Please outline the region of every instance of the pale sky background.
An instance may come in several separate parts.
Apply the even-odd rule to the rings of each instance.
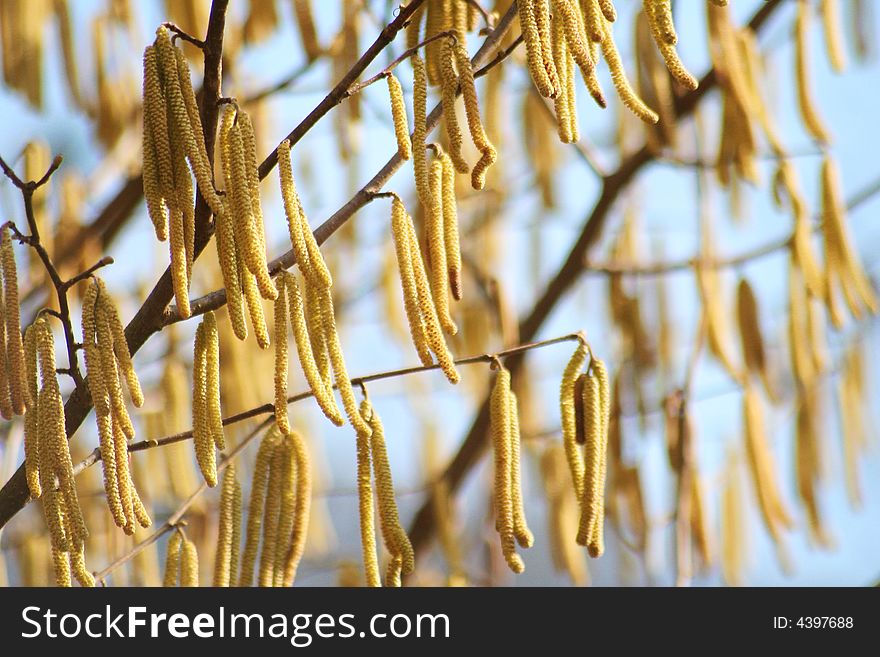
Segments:
[[[790,405],[767,410],[768,430],[786,503],[795,510],[799,528],[787,537],[796,572],[783,574],[753,502],[749,511],[753,554],[745,582],[751,585],[866,585],[880,580],[880,460],[877,443],[862,467],[865,507],[853,512],[844,492],[837,404],[829,404],[824,431],[830,475],[820,489],[822,512],[838,544],[832,552],[810,547],[795,489],[793,458],[793,415]],[[507,64],[513,123],[502,152],[512,191],[500,224],[505,253],[495,274],[504,278],[520,313],[527,312],[559,265],[597,197],[598,180],[582,162],[560,145],[565,164],[558,178],[559,207],[550,213],[541,209],[537,197],[521,188],[526,170],[519,119],[520,98],[529,83],[525,70]],[[853,63],[844,75],[835,75],[828,67],[819,20],[811,33],[813,85],[824,118],[834,133],[833,153],[841,165],[846,198],[880,178],[877,83],[879,62]],[[73,112],[60,76],[59,58],[50,49],[46,57],[46,109],[38,116],[9,91],[0,92],[0,154],[12,161],[29,138],[39,135],[66,158],[64,167],[78,168],[89,176],[97,163],[91,126]],[[642,172],[633,188],[640,209],[646,247],[660,242],[668,259],[692,256],[698,243],[694,170],[653,163]],[[718,482],[728,447],[742,448],[740,392],[713,360],[703,357],[697,373],[693,408],[702,476],[709,482],[709,512],[718,548]],[[796,2],[777,12],[760,39],[762,49],[772,51],[776,120],[791,151],[808,154],[796,162],[807,197],[816,208],[819,158],[796,113],[791,32]],[[294,148],[294,170],[312,227],[319,225],[352,195],[345,174],[337,168],[332,118],[328,116]],[[769,187],[773,164],[761,163],[763,186],[747,192],[748,220],[730,221],[726,193],[712,189],[719,256],[736,255],[790,234],[790,216],[773,208]],[[370,385],[371,396],[385,423],[396,484],[401,491],[422,486],[420,431],[411,400],[402,394],[413,382],[397,379]],[[415,353],[390,341],[374,295],[348,309],[341,321],[349,371],[354,375],[416,364]],[[551,337],[585,329],[594,350],[614,367],[615,339],[608,327],[605,278],[590,276],[558,306],[538,337]],[[238,84],[226,83],[223,94],[243,96],[285,77],[303,62],[288,3],[281,3],[282,28],[238,61]],[[143,206],[110,251],[118,263],[103,273],[112,290],[124,291],[155,282],[157,265],[166,266],[167,246],[157,244]],[[654,415],[646,433],[640,436],[635,422],[624,424],[626,447],[643,466],[644,497],[655,524],[672,512],[672,488],[659,416]],[[785,331],[786,256],[782,252],[723,275],[731,305],[738,275],[747,276],[758,296],[767,335],[780,336]],[[291,407],[291,416],[321,447],[333,473],[329,488],[348,491],[355,487],[354,435],[350,427],[335,429],[308,402]],[[527,573],[505,581],[517,585],[564,585],[567,578],[552,573],[537,460],[524,463],[528,518],[538,540],[534,548],[523,552]],[[275,145],[317,104],[327,90],[331,67],[321,62],[290,91],[276,94],[264,131],[265,143]],[[650,574],[625,575],[614,533],[609,531],[607,556],[589,566],[597,585],[672,583],[672,533],[659,527],[651,533]],[[360,156],[354,179],[359,187],[383,165],[394,149],[384,83],[366,90]],[[435,372],[417,375],[430,397],[443,443],[450,456],[471,422],[474,399]],[[377,280],[380,249],[372,248],[390,239],[387,201],[363,208],[354,218],[359,238],[369,246],[345,262],[348,289],[358,289]],[[479,539],[486,508],[487,467],[480,467],[468,477],[458,506],[469,537],[465,547],[472,570],[481,571],[483,554]],[[703,2],[679,0],[676,17],[682,59],[698,77],[708,68]],[[547,429],[558,426],[558,379],[573,347],[563,344],[540,351],[533,371]],[[698,320],[693,277],[687,270],[670,277],[670,294],[679,343],[679,373],[683,367]],[[579,115],[583,139],[598,146],[603,160],[613,166],[618,154],[612,146],[617,102],[604,112],[592,105],[579,82]],[[880,210],[878,198],[849,215],[855,242],[867,269],[877,279],[880,226],[870,219]],[[340,540],[339,556],[360,561],[356,496],[339,494],[327,499]],[[133,74],[140,77],[140,54],[164,16],[162,3],[136,3],[138,31],[133,42],[120,32],[119,43]],[[274,171],[263,189],[270,258],[289,248]],[[88,20],[100,2],[72,2],[80,35],[82,78],[91,71]],[[829,334],[834,355],[857,334],[865,336],[870,367],[877,362],[876,323]],[[624,57],[631,51],[632,11],[642,3],[622,0],[615,34]],[[527,265],[532,222],[540,221],[545,235],[539,286]],[[333,584],[336,575],[325,564],[305,561],[296,580],[303,584]],[[313,0],[324,40],[338,23],[339,1]],[[153,338],[134,360],[147,381],[165,340]],[[110,178],[88,202],[90,221],[117,190],[119,178]],[[5,216],[23,219],[14,188],[0,182],[0,208]],[[423,501],[423,494],[404,494],[399,499],[405,525]],[[405,165],[387,188],[410,195],[413,170]],[[704,107],[703,117],[714,136],[720,116],[717,92]],[[756,0],[734,0],[735,16],[749,17],[760,3]],[[93,420],[88,420],[75,439],[94,446]],[[623,203],[611,215],[605,235],[611,235],[621,226]],[[717,569],[693,582],[698,585],[719,585],[722,579]],[[360,48],[362,52],[378,30],[366,25]],[[607,259],[607,240],[590,254],[596,261]],[[411,85],[409,66],[398,71],[406,90]],[[781,367],[788,368],[786,351],[772,350]],[[126,322],[136,306],[130,300],[121,309]],[[463,377],[475,376],[481,366],[461,367]],[[324,247],[325,254],[340,246],[337,234]],[[370,3],[387,20],[386,1]],[[871,367],[872,398],[876,393],[877,367]],[[197,325],[192,320],[180,331],[185,338]],[[368,75],[381,69],[384,55],[368,69]],[[243,13],[246,3],[232,2],[235,15]],[[402,37],[390,48],[395,54],[403,50]],[[689,150],[688,126],[683,132],[684,152]],[[603,83],[610,98],[615,96],[606,75]],[[470,36],[471,51],[481,39]],[[88,562],[96,571],[106,564]]]

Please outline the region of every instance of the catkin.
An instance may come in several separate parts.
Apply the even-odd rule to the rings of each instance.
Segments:
[[[371,461],[376,488],[380,526],[384,544],[390,554],[395,565],[393,571],[397,575],[392,578],[399,586],[399,573],[408,574],[414,571],[414,552],[409,539],[400,522],[394,491],[394,486],[385,442],[384,429],[380,417],[366,399],[361,405],[361,415],[368,417],[372,433],[370,440]]]
[[[294,582],[298,566],[304,552],[310,518],[312,488],[311,465],[305,442],[300,434],[292,431],[287,437],[291,448],[296,472],[295,493],[295,502],[293,510],[293,521],[290,533],[289,546],[285,556],[282,583],[285,587],[291,586]]]
[[[472,65],[467,52],[463,45],[459,43],[455,47],[455,52],[460,78],[460,82],[471,139],[481,156],[471,172],[471,185],[476,190],[484,189],[487,170],[497,161],[497,153],[487,136],[481,119]],[[550,61],[552,66],[552,57]]]
[[[430,284],[432,296],[440,324],[446,334],[455,335],[458,329],[450,314],[449,301],[449,285],[447,269],[447,258],[445,240],[443,198],[443,165],[439,159],[435,159],[431,164],[429,176],[431,191],[432,206],[427,214],[426,230],[427,236],[428,255],[430,266]]]
[[[275,421],[280,431],[285,434],[290,433],[290,426],[287,408],[287,395],[289,363],[288,358],[288,327],[290,323],[290,317],[286,286],[286,277],[282,274],[275,280],[279,295],[274,304],[274,403],[274,415]]]
[[[686,89],[693,90],[698,87],[698,82],[694,76],[687,71],[680,59],[675,48],[677,38],[673,24],[671,0],[644,0],[643,5],[653,35],[658,48],[666,63],[667,68],[674,78]]]
[[[763,339],[759,323],[757,301],[753,291],[747,280],[742,279],[739,284],[737,292],[737,317],[742,349],[743,357],[747,370],[760,377],[764,383],[769,393],[767,365]]]
[[[606,23],[602,23],[603,35],[601,42],[603,55],[610,69],[612,81],[619,96],[624,105],[639,118],[647,123],[654,124],[659,121],[659,116],[642,101],[633,90],[628,80],[618,51],[613,39],[610,26]]]
[[[20,323],[20,311],[16,264],[10,236],[10,229],[7,225],[0,232],[0,273],[2,273],[3,317],[5,325],[5,345],[0,345],[5,348],[5,364],[8,369],[7,380],[12,412],[17,415],[24,414],[26,407],[37,400],[31,400],[28,388],[25,383],[24,351]]]
[[[518,544],[524,548],[530,548],[534,543],[534,536],[528,526],[525,515],[521,479],[521,441],[518,399],[511,389],[510,396],[510,423],[511,457],[511,494],[513,510],[513,532]]]
[[[457,95],[459,84],[459,75],[455,67],[455,46],[447,38],[441,46],[440,64],[441,88],[441,102],[443,109],[443,117],[449,152],[456,170],[461,173],[467,173],[471,170],[461,153],[463,140],[456,110]]]
[[[309,61],[313,60],[320,56],[323,51],[318,38],[311,6],[311,0],[293,0],[293,6],[301,41]]]
[[[373,494],[371,476],[371,442],[372,428],[368,426],[368,432],[357,430],[356,448],[357,458],[357,485],[359,505],[360,530],[365,579],[368,587],[377,587],[381,586],[376,546],[374,519]],[[369,412],[366,400],[361,408]]]
[[[598,378],[594,376],[587,376],[582,389],[585,427],[585,456],[584,483],[581,504],[581,518],[576,541],[583,546],[591,545],[595,534],[595,527],[600,511],[600,462],[602,437],[601,404]]]
[[[284,474],[284,439],[279,436],[280,440],[276,444],[270,461],[267,491],[262,529],[262,544],[260,556],[258,583],[259,587],[269,587],[274,585],[275,577],[275,557],[279,533],[280,517],[285,487]]]
[[[842,42],[843,36],[840,20],[840,4],[838,0],[821,0],[820,5],[822,16],[825,41],[827,55],[833,69],[840,74],[846,67],[846,57]]]
[[[797,97],[799,110],[806,129],[815,140],[823,144],[828,144],[831,140],[830,134],[819,114],[813,99],[810,86],[809,59],[810,55],[809,46],[809,32],[811,16],[811,5],[806,2],[799,2],[795,26],[795,58]]]
[[[584,485],[585,467],[584,459],[577,442],[577,421],[576,412],[575,385],[585,362],[588,352],[588,348],[585,342],[579,341],[577,348],[571,357],[564,370],[560,386],[560,411],[564,448],[572,479],[573,486],[578,500],[582,500]]]
[[[392,199],[392,232],[401,283],[403,291],[404,307],[412,340],[422,365],[428,366],[432,364],[433,360],[427,340],[425,322],[421,312],[412,260],[413,254],[410,248],[409,233],[409,225],[412,221],[402,201],[395,195]]]
[[[258,552],[269,480],[270,468],[275,449],[280,441],[279,436],[273,427],[263,439],[258,450],[253,471],[250,500],[248,510],[245,547],[242,556],[238,582],[238,586],[244,587],[253,585],[254,570]]]
[[[194,542],[188,539],[183,542],[181,547],[180,566],[180,587],[199,587],[199,566],[197,550]]]
[[[287,295],[290,317],[301,368],[318,404],[325,416],[338,426],[342,426],[344,422],[332,393],[332,388],[324,381],[316,361],[316,356],[310,337],[312,333],[319,333],[325,335],[323,322],[307,322],[302,296],[299,285],[294,275],[284,271],[279,277],[283,282]]]
[[[455,189],[455,170],[452,162],[447,153],[442,153],[441,157],[442,173],[442,205],[444,240],[444,244],[446,259],[445,265],[449,281],[449,286],[453,299],[459,302],[462,298],[462,264]]]
[[[168,540],[166,550],[166,559],[163,582],[163,587],[173,587],[177,585],[179,579],[181,559],[181,547],[183,539],[180,531],[174,531]]]
[[[218,533],[214,567],[213,586],[218,587],[228,587],[232,584],[231,568],[233,541],[236,519],[240,524],[240,508],[236,510],[235,492],[237,483],[235,465],[231,462],[224,471],[222,484],[219,510]]]
[[[410,159],[412,155],[410,136],[405,105],[401,86],[399,81],[393,73],[389,73],[386,78],[390,99],[394,129],[398,148],[398,155],[404,160]]]
[[[219,336],[214,312],[210,311],[205,315],[196,332],[193,362],[193,393],[192,410],[193,442],[199,467],[208,486],[213,487],[217,485],[216,449],[225,449],[225,442],[220,404],[219,359]]]

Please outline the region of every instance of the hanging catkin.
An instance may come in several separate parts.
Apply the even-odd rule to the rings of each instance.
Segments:
[[[737,294],[737,316],[743,359],[748,372],[760,378],[769,396],[773,394],[773,388],[769,379],[769,373],[763,338],[759,321],[757,301],[754,292],[746,279],[742,279],[738,285]]]
[[[289,534],[289,544],[284,555],[283,570],[281,577],[282,586],[288,587],[293,585],[296,575],[299,563],[304,552],[310,519],[311,508],[312,482],[310,458],[304,440],[298,432],[291,432],[286,437],[292,460],[292,466],[295,471],[295,482],[293,490],[294,502],[291,510],[292,518]]]
[[[695,77],[687,71],[680,59],[675,48],[677,37],[673,23],[671,2],[667,0],[643,0],[643,7],[656,44],[666,63],[667,68],[675,80],[685,88],[692,91],[698,87],[698,83]]]
[[[560,388],[560,411],[564,449],[577,499],[581,500],[583,496],[585,465],[583,456],[578,445],[577,438],[578,431],[577,424],[575,387],[587,357],[588,351],[587,344],[583,341],[579,341],[578,346],[567,364],[563,373]]]
[[[821,0],[820,5],[822,16],[827,56],[832,67],[837,73],[843,72],[846,67],[846,57],[843,45],[843,34],[841,25],[839,0]]]
[[[36,400],[32,398],[26,382],[24,350],[20,325],[20,313],[17,271],[14,252],[12,246],[9,226],[4,226],[0,232],[0,276],[2,276],[2,302],[0,308],[3,338],[3,344],[0,344],[0,364],[3,370],[0,377],[0,412],[5,419],[9,419],[13,414],[22,415]]]
[[[246,532],[246,540],[241,562],[238,586],[249,586],[253,585],[254,570],[258,554],[260,539],[269,480],[270,468],[275,449],[280,441],[280,437],[276,430],[270,429],[261,442],[257,453],[253,471]]]
[[[558,92],[558,79],[550,48],[549,27],[549,9],[547,0],[520,0],[517,5],[522,34],[526,47],[527,63],[530,74],[540,94],[547,98],[554,98]]]
[[[641,120],[647,123],[653,124],[659,122],[659,116],[642,101],[632,88],[626,75],[620,55],[614,42],[611,27],[608,23],[601,19],[602,23],[603,35],[601,42],[602,53],[609,67],[613,84],[622,103]]]
[[[795,66],[798,107],[806,129],[814,139],[822,144],[828,144],[831,140],[830,134],[819,114],[812,95],[810,80],[809,62],[810,58],[809,35],[812,8],[810,3],[799,1],[795,26]]]
[[[120,375],[125,379],[132,402],[139,407],[144,401],[139,382],[133,368],[124,330],[108,290],[100,278],[93,276],[83,300],[82,315],[83,340],[90,391],[95,410],[100,442],[101,458],[104,470],[104,486],[111,512],[117,525],[130,535],[134,532],[136,522],[143,527],[149,527],[151,521],[134,486],[128,464],[128,440],[134,439],[134,429],[123,399]]]
[[[406,108],[400,83],[394,74],[389,72],[386,78],[389,94],[394,128],[398,149],[398,153],[402,159],[406,160],[410,159],[412,153],[409,129],[407,119]]]
[[[84,543],[88,535],[76,490],[73,468],[65,427],[64,407],[57,379],[53,335],[45,317],[41,316],[27,331],[25,341],[27,347],[26,352],[27,386],[35,401],[27,410],[25,418],[25,469],[31,496],[40,498],[51,541],[56,582],[60,586],[71,586],[71,570],[82,586],[94,586],[94,579],[84,566]]]
[[[223,450],[225,445],[220,404],[219,359],[219,336],[215,317],[212,310],[205,314],[196,332],[193,361],[193,391],[192,412],[193,442],[198,464],[208,486],[213,487],[217,485],[216,449]]]
[[[426,216],[426,231],[431,293],[439,320],[444,332],[450,335],[455,335],[459,330],[450,314],[449,301],[449,284],[447,270],[447,258],[445,242],[444,215],[442,202],[443,196],[443,167],[440,159],[434,159],[430,165],[429,180],[431,191],[432,207]]]
[[[367,399],[361,405],[361,414],[368,419],[372,432],[370,439],[370,449],[373,477],[375,481],[380,527],[384,544],[391,557],[390,571],[392,576],[386,579],[386,585],[390,585],[389,580],[400,586],[400,574],[411,574],[414,569],[414,552],[408,536],[400,523],[393,482],[385,441],[384,430],[381,419]]]
[[[218,587],[227,587],[232,585],[236,582],[235,573],[237,566],[238,540],[240,540],[241,512],[241,500],[240,485],[237,479],[235,465],[231,463],[224,469],[219,508],[218,534],[214,565],[213,586]]]
[[[372,427],[369,432],[357,431],[356,444],[357,466],[357,483],[361,545],[366,585],[370,587],[377,587],[381,586],[376,546],[373,499],[373,490],[371,478],[371,442]],[[365,399],[361,409],[370,410]]]

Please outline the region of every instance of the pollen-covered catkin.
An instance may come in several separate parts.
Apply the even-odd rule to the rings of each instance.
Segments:
[[[168,539],[166,550],[166,559],[163,582],[163,587],[172,587],[176,586],[179,580],[181,561],[181,550],[183,539],[180,531],[176,529]]]
[[[600,512],[600,458],[602,437],[601,404],[598,377],[588,375],[584,380],[582,390],[584,414],[585,456],[584,484],[581,502],[581,518],[576,539],[579,545],[589,546],[594,538],[596,520]]]
[[[187,538],[181,545],[180,566],[180,587],[199,587],[199,565],[196,544]]]
[[[514,533],[514,508],[512,492],[512,468],[511,405],[510,372],[502,366],[498,371],[490,398],[490,421],[494,459],[494,485],[496,528],[499,534],[503,556],[509,567],[514,573],[522,573],[525,568],[523,561],[516,551],[516,539]]]
[[[276,560],[275,560],[285,485],[284,476],[284,463],[285,459],[284,438],[279,435],[278,440],[273,452],[269,467],[268,483],[262,530],[262,543],[259,566],[258,585],[262,587],[270,587],[274,585]]]
[[[575,391],[575,386],[588,354],[587,344],[583,341],[579,341],[578,346],[568,362],[563,373],[560,388],[560,411],[564,448],[572,479],[573,486],[578,500],[582,500],[584,485],[585,465],[583,456],[578,445],[576,437],[578,432],[577,425]]]
[[[244,308],[241,279],[239,273],[240,269],[239,260],[235,243],[235,230],[233,225],[231,212],[225,211],[216,217],[216,243],[218,258],[218,262],[222,275],[224,288],[226,289],[228,314],[234,334],[240,340],[246,340],[248,333],[244,317]]]
[[[227,587],[232,584],[231,573],[231,564],[234,530],[234,524],[236,519],[235,498],[235,491],[237,482],[235,465],[231,462],[224,471],[223,475],[219,508],[218,534],[214,565],[213,586],[218,587]],[[240,523],[240,510],[237,518]]]
[[[12,411],[17,415],[24,414],[26,407],[37,400],[31,400],[25,381],[24,351],[20,323],[20,311],[16,264],[10,236],[10,229],[7,225],[0,233],[0,273],[2,273],[3,312],[6,338],[5,348],[8,382]]]
[[[480,158],[471,173],[471,185],[476,190],[484,189],[487,171],[497,161],[497,152],[489,140],[481,120],[472,64],[466,50],[462,44],[458,44],[454,47],[460,78],[460,82],[470,134],[474,145],[481,154]],[[549,60],[552,66],[552,57],[548,50]]]
[[[285,139],[281,143],[278,148],[279,177],[284,208],[288,223],[289,236],[298,266],[309,283],[322,287],[332,287],[332,278],[305,216],[295,185],[290,157],[290,141]]]
[[[414,571],[414,554],[412,546],[404,528],[400,523],[393,482],[381,419],[366,399],[361,406],[361,414],[368,418],[372,431],[370,439],[371,460],[378,504],[380,527],[386,549],[397,564],[393,570],[398,573],[408,574]],[[399,574],[395,579],[399,581]]]
[[[446,257],[446,267],[448,275],[450,291],[456,301],[462,300],[462,265],[458,219],[455,191],[455,170],[452,162],[447,153],[443,153],[441,157],[442,171],[442,203],[444,238],[444,242]]]
[[[289,363],[288,358],[288,333],[290,321],[290,317],[286,286],[286,277],[283,273],[276,280],[276,286],[280,294],[274,303],[274,413],[275,421],[281,432],[285,434],[290,433],[290,426],[287,408],[287,395]]]
[[[454,166],[459,173],[467,173],[471,170],[461,153],[463,140],[456,110],[457,93],[459,85],[459,76],[455,67],[455,49],[453,43],[447,38],[441,46],[440,64],[441,86],[441,100],[443,111],[444,126],[449,150]]]
[[[307,322],[302,295],[299,285],[295,276],[288,272],[282,272],[279,277],[283,284],[287,294],[290,317],[301,368],[317,402],[325,416],[338,426],[342,426],[344,421],[334,398],[332,389],[323,379],[317,363],[310,335],[315,332],[324,335],[323,322]]]
[[[300,434],[292,431],[287,437],[291,447],[293,456],[296,476],[295,487],[295,502],[293,512],[293,521],[290,533],[289,546],[285,555],[282,585],[286,587],[293,585],[301,558],[304,552],[310,518],[312,489],[311,464],[305,442]]]
[[[657,46],[666,63],[667,68],[674,78],[686,89],[693,90],[698,87],[698,82],[694,76],[687,71],[680,59],[675,48],[677,38],[673,24],[671,0],[644,0],[644,9]]]
[[[593,467],[594,472],[598,471],[598,483],[597,487],[598,499],[598,511],[594,518],[591,536],[587,547],[591,557],[596,558],[601,556],[604,552],[604,535],[605,495],[607,468],[607,455],[610,409],[611,404],[609,376],[604,361],[596,358],[590,366],[598,383],[599,399],[599,413],[600,429],[598,449],[598,453],[595,457],[598,461],[598,468]]]
[[[270,467],[275,449],[279,442],[279,435],[273,426],[262,440],[256,456],[252,479],[250,500],[248,510],[245,548],[242,555],[238,586],[247,587],[253,584],[254,572],[259,546],[269,479]]]
[[[217,481],[216,462],[216,452],[209,425],[207,402],[207,359],[206,328],[204,322],[197,327],[195,339],[193,361],[193,397],[192,401],[193,423],[193,443],[198,464],[207,485],[211,487],[216,486]]]
[[[392,199],[392,232],[399,272],[403,293],[404,307],[412,340],[420,360],[425,367],[433,364],[433,358],[427,340],[425,321],[421,313],[415,276],[412,262],[413,254],[410,248],[409,233],[409,226],[413,221],[399,197],[395,195]]]
[[[372,429],[367,425],[368,432],[357,430],[356,446],[357,462],[357,485],[359,505],[360,530],[365,579],[367,587],[377,587],[381,586],[376,547],[374,517],[373,494],[371,476],[371,442]],[[364,410],[370,411],[368,407],[363,406]]]
[[[544,54],[535,13],[536,0],[519,0],[517,5],[522,34],[526,47],[527,65],[531,76],[540,94],[547,98],[553,98],[557,92],[545,65]]]
[[[143,189],[148,211],[157,237],[161,242],[168,238],[168,205],[172,204],[174,184],[172,159],[170,149],[165,98],[160,79],[156,49],[155,45],[148,45],[143,54]]]
[[[639,118],[647,123],[653,124],[659,122],[659,116],[640,99],[632,88],[627,78],[620,55],[614,42],[610,27],[607,23],[603,23],[603,37],[601,44],[603,55],[610,69],[612,81],[623,104]]]
[[[515,394],[511,389],[510,396],[510,430],[511,460],[510,464],[511,472],[511,494],[513,510],[513,533],[519,545],[524,548],[531,548],[534,542],[534,537],[527,523],[524,508],[521,474],[521,441],[518,400]]]
[[[430,284],[432,296],[440,324],[446,334],[455,335],[458,329],[450,314],[449,301],[449,284],[446,264],[447,260],[445,241],[443,198],[443,168],[440,159],[434,159],[431,164],[429,178],[430,182],[432,205],[427,213],[426,222],[428,253],[430,268]]]
[[[405,104],[400,83],[396,76],[392,73],[389,73],[386,78],[390,99],[394,129],[398,147],[398,154],[402,159],[407,160],[412,156],[410,137]]]

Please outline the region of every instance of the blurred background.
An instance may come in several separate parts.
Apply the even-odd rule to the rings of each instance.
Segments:
[[[478,84],[484,120],[500,155],[483,192],[472,191],[462,176],[458,192],[465,271],[464,301],[452,305],[461,332],[449,344],[458,358],[518,345],[516,323],[532,309],[579,235],[602,189],[598,169],[611,173],[647,140],[662,141],[653,159],[620,194],[581,275],[539,330],[538,339],[584,331],[592,348],[620,379],[618,471],[630,473],[611,482],[606,554],[598,561],[559,545],[554,537],[574,501],[559,491],[559,379],[574,346],[566,342],[531,352],[514,383],[520,398],[526,512],[537,543],[523,552],[527,572],[516,577],[503,568],[491,509],[492,459],[483,458],[449,502],[443,540],[419,555],[413,584],[534,585],[669,585],[675,582],[676,475],[668,466],[664,401],[684,384],[703,310],[691,261],[711,234],[715,257],[734,262],[718,269],[717,297],[737,360],[742,360],[736,320],[737,285],[746,279],[756,295],[773,396],[762,393],[766,436],[775,460],[775,474],[794,525],[774,542],[762,520],[747,464],[741,387],[706,347],[697,352],[688,406],[709,547],[695,557],[694,585],[872,585],[880,581],[880,461],[877,437],[877,321],[869,316],[834,330],[823,317],[830,356],[808,399],[798,393],[790,363],[788,249],[762,250],[791,236],[792,211],[773,202],[773,177],[780,163],[762,136],[757,146],[755,179],[720,184],[715,164],[725,116],[717,89],[666,140],[627,113],[614,94],[606,66],[599,67],[610,108],[598,109],[578,82],[580,146],[560,144],[552,116],[533,92],[522,47]],[[167,245],[157,241],[141,200],[121,219],[102,213],[139,173],[141,54],[161,22],[169,20],[197,38],[204,35],[210,3],[184,0],[162,2],[1,0],[4,84],[0,89],[0,154],[22,175],[38,178],[56,153],[65,161],[37,202],[68,276],[111,254],[116,263],[100,272],[128,322],[168,264]],[[842,172],[843,198],[860,202],[848,214],[849,231],[866,272],[876,282],[880,250],[880,182],[876,40],[878,18],[872,1],[839,1],[847,66],[837,73],[829,63],[818,13],[810,23],[807,67],[813,98],[833,140],[826,148],[810,137],[798,112],[793,32],[799,1],[787,0],[775,11],[757,38],[764,65],[762,93],[795,168],[812,218],[820,211],[820,167],[827,152]],[[222,94],[235,97],[253,118],[261,160],[310,112],[392,18],[398,3],[382,0],[312,0],[319,50],[308,54],[290,0],[232,0],[227,21]],[[366,205],[321,248],[334,274],[334,296],[349,373],[355,376],[419,364],[406,329],[391,239],[388,200]],[[487,364],[461,366],[462,382],[453,388],[438,370],[369,384],[370,397],[383,419],[402,519],[408,527],[469,428],[492,380]],[[396,149],[384,82],[341,104],[294,146],[293,167],[304,209],[313,228],[328,218],[380,169]],[[336,429],[309,399],[290,406],[291,422],[307,437],[317,471],[312,524],[298,585],[355,584],[361,576],[354,431],[348,426]],[[148,400],[134,415],[140,440],[187,430],[194,320],[152,337],[133,359]],[[133,476],[158,526],[199,486],[200,478],[189,442],[132,455]],[[224,416],[272,401],[272,353],[235,340],[221,311],[221,387]],[[32,503],[0,532],[0,583],[31,586],[52,583],[48,535],[38,506]],[[88,568],[99,572],[152,531],[125,537],[107,512],[98,466],[77,478],[91,536],[85,550]],[[798,406],[813,404],[821,471],[815,489],[822,528],[812,532],[796,476]],[[704,2],[674,2],[680,57],[698,78],[711,67]],[[204,584],[211,581],[219,489],[202,495],[185,516],[187,533],[198,544]],[[108,585],[151,585],[160,582],[164,538],[107,577]],[[261,185],[270,259],[290,249],[275,171]],[[47,302],[45,275],[24,248],[17,248],[25,321]],[[639,77],[633,36],[639,2],[618,2],[614,36],[632,81]],[[20,421],[0,424],[0,478],[5,482],[22,461]],[[193,299],[222,286],[212,245],[193,269]],[[0,179],[1,218],[25,225],[19,191]],[[419,222],[409,162],[385,187],[400,194]],[[76,463],[98,445],[91,417],[70,444]],[[736,24],[744,24],[764,2],[733,0],[730,11]],[[405,49],[402,34],[366,71],[372,76]],[[239,458],[246,501],[256,441]],[[654,263],[681,263],[668,271],[612,275],[613,265],[641,271]],[[397,69],[411,117],[412,70],[406,63]],[[308,389],[296,362],[291,366],[290,394]],[[226,437],[234,446],[255,425],[241,422]],[[194,87],[201,84],[201,56],[191,49]],[[511,2],[482,0],[483,7],[503,14]],[[476,30],[467,36],[472,55],[485,37]]]

